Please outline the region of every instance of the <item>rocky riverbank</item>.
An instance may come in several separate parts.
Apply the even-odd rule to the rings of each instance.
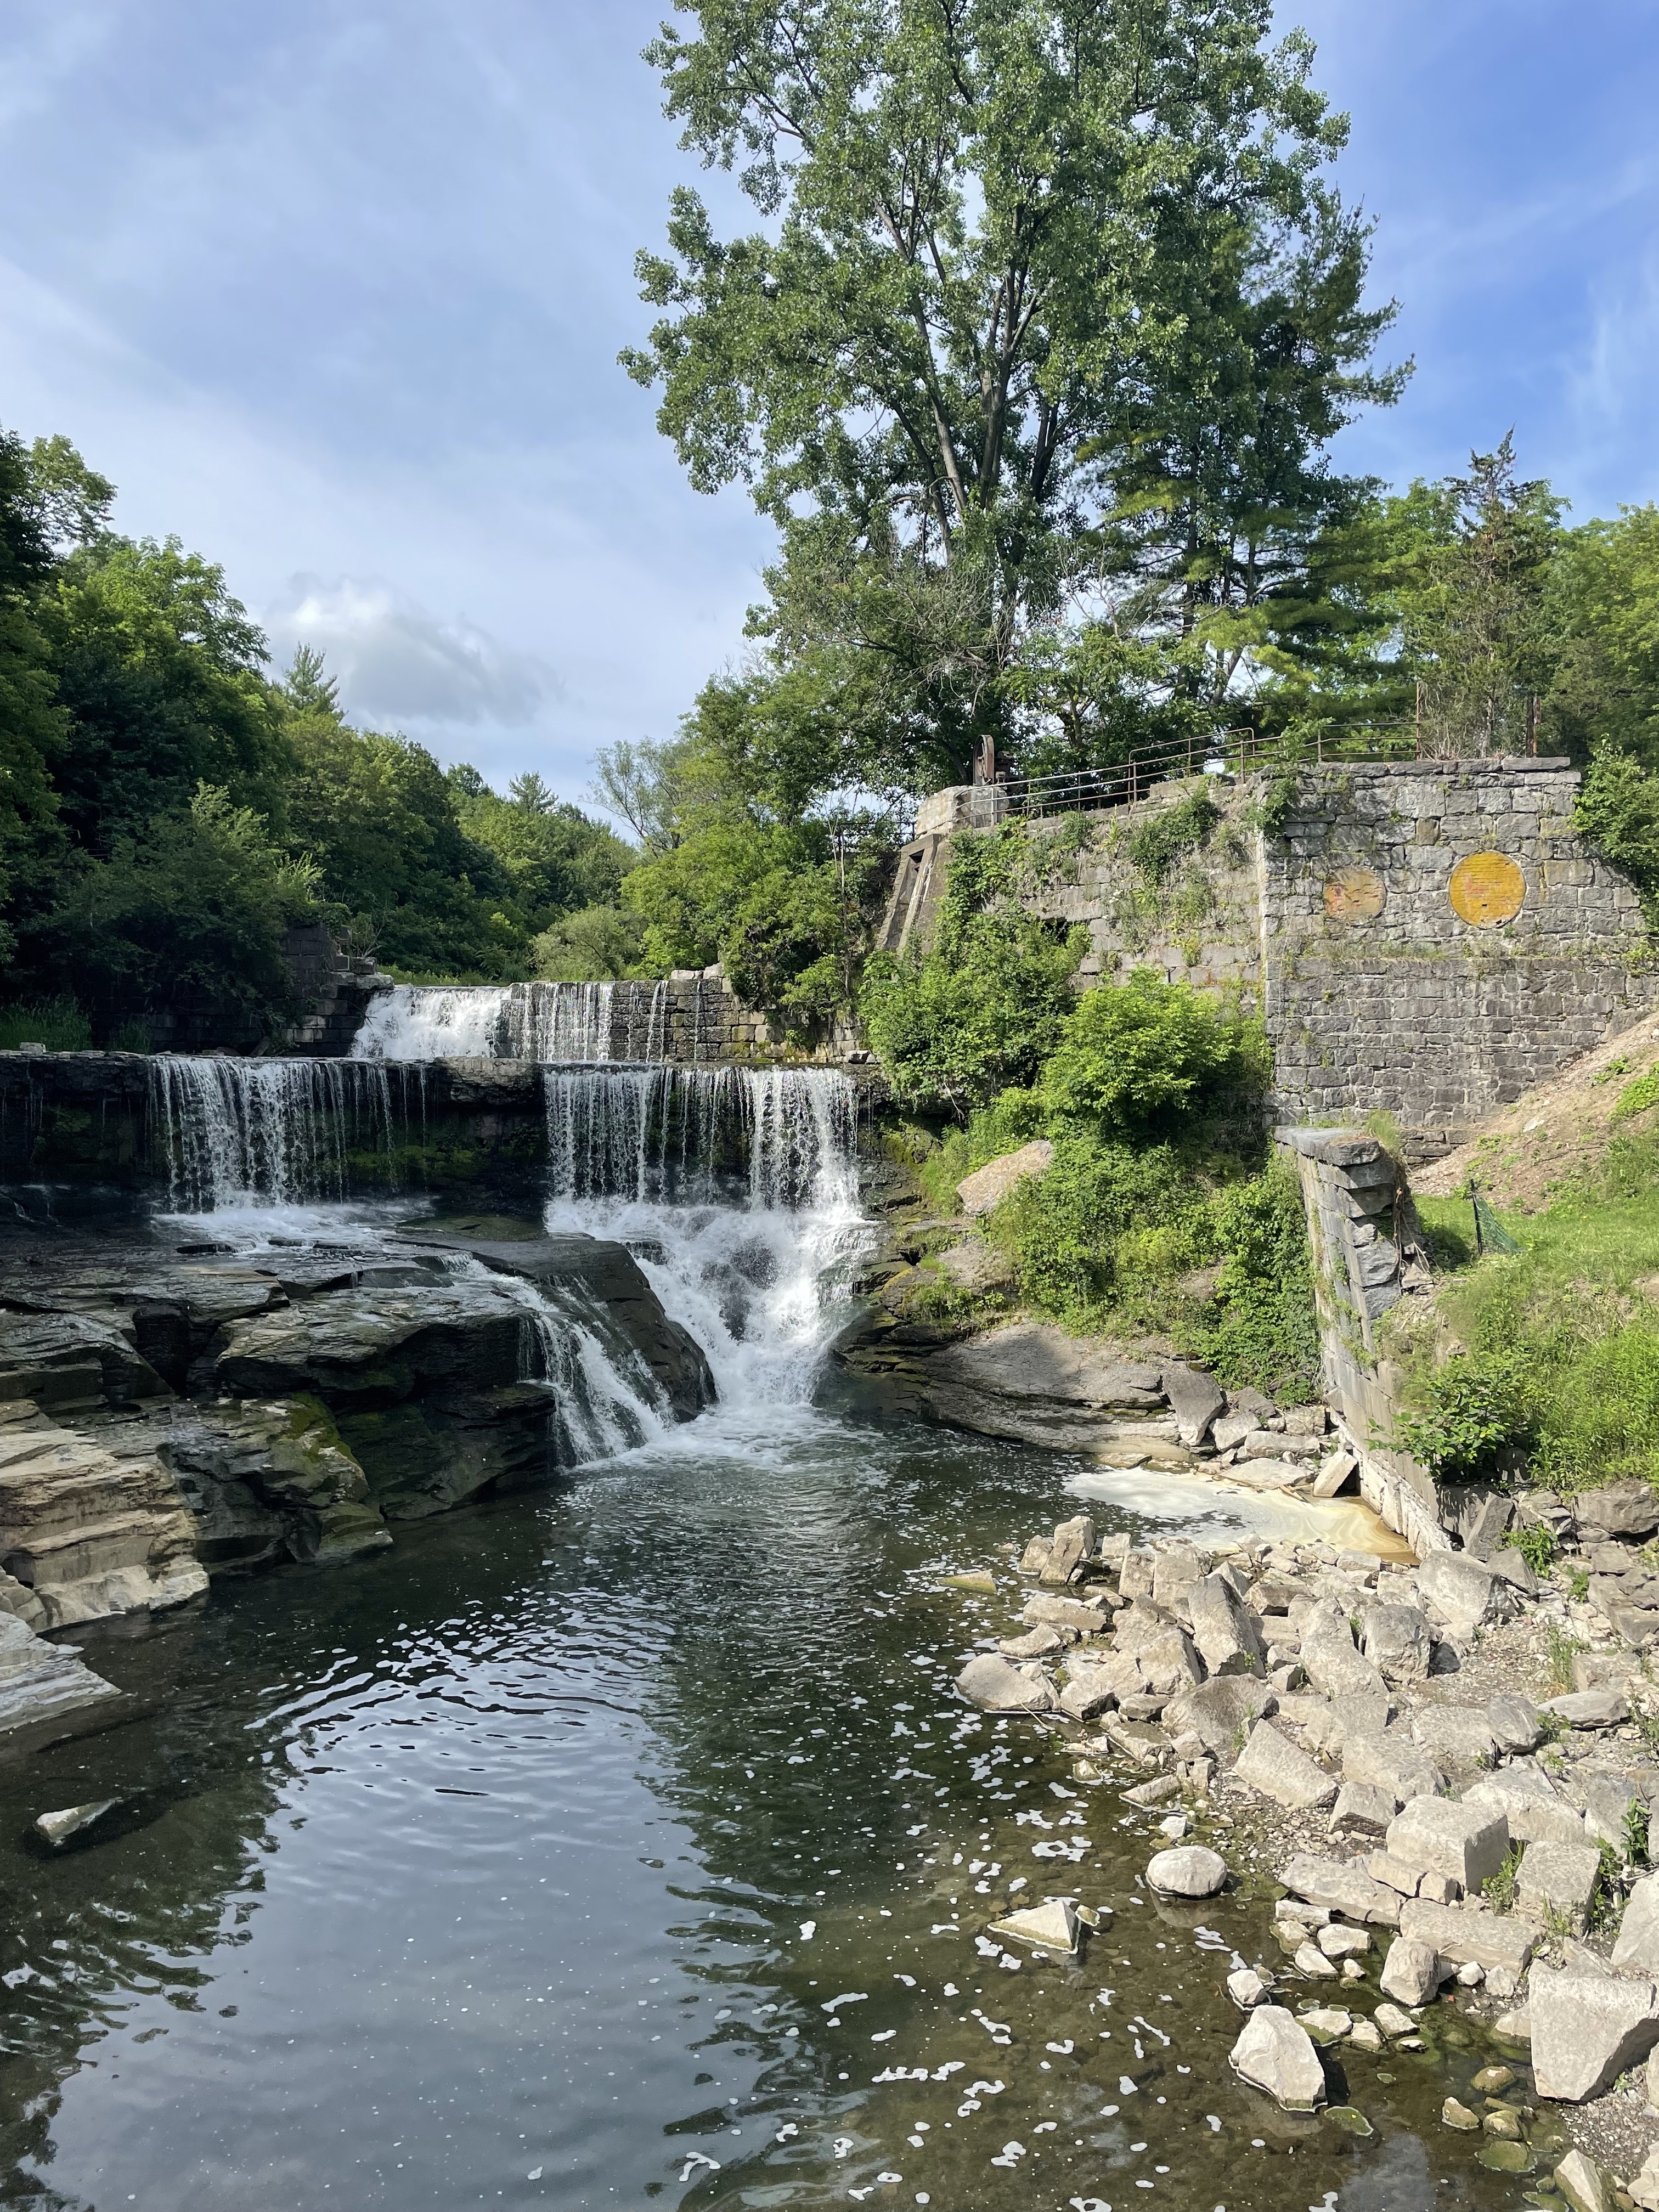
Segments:
[[[1590,1603],[1575,1546],[1599,1553],[1614,1540],[1599,1522],[1576,1528],[1564,1510],[1562,1577],[1541,1582],[1513,1549],[1483,1559],[1449,1549],[1410,1566],[1324,1543],[1243,1539],[1206,1548],[1175,1538],[1139,1548],[1080,1516],[1030,1541],[995,1582],[1009,1617],[961,1670],[957,1690],[975,1706],[1065,1735],[1084,1782],[1116,1781],[1127,1804],[1158,1814],[1167,1848],[1146,1869],[1152,1892],[1198,1897],[1237,1882],[1276,1893],[1273,1954],[1233,1960],[1225,1993],[1242,2014],[1234,2070],[1291,2112],[1340,2106],[1363,2133],[1367,2071],[1384,2083],[1401,2060],[1460,2062],[1442,2124],[1480,2137],[1480,2162],[1531,2182],[1528,2202],[1590,2212],[1659,2205],[1659,1874],[1649,1872],[1648,1820],[1659,1798],[1659,1691],[1602,1605]]]

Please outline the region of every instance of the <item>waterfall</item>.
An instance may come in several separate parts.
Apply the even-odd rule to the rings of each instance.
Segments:
[[[196,1212],[238,1207],[288,1206],[317,1199],[343,1200],[350,1195],[352,1157],[368,1151],[385,1164],[380,1181],[393,1178],[393,1113],[390,1079],[385,1066],[314,1059],[286,1060],[159,1054],[150,1061],[149,1106],[153,1138],[167,1167],[169,1201],[174,1211]]]
[[[374,996],[351,1050],[353,1060],[407,1061],[470,1057],[585,1063],[607,1061],[617,1057],[661,1057],[661,1042],[656,1019],[657,988],[641,1051],[633,1038],[637,992],[628,992],[623,1054],[613,1052],[617,986],[611,982],[560,983],[533,981],[498,987],[395,986]]]
[[[709,1361],[722,1401],[740,1412],[807,1403],[857,1256],[871,1233],[859,1209],[856,1092],[844,1073],[822,1069],[648,1066],[544,1070],[549,1162],[548,1226],[620,1238],[632,1248],[669,1314],[696,1337]]]

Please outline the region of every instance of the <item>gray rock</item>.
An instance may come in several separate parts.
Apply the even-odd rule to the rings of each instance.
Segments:
[[[1631,1807],[1637,1802],[1636,1792],[1630,1783],[1620,1778],[1591,1775],[1583,1781],[1584,1813],[1583,1820],[1585,1832],[1591,1843],[1606,1843],[1623,1857],[1630,1857],[1627,1816]]]
[[[1212,1440],[1218,1451],[1235,1450],[1260,1425],[1252,1411],[1227,1413],[1214,1419],[1211,1431]]]
[[[1486,1968],[1505,1967],[1517,1974],[1524,1970],[1535,1946],[1536,1932],[1524,1921],[1468,1905],[1441,1904],[1419,1899],[1407,1901],[1401,1909],[1400,1924],[1401,1935],[1434,1948],[1454,1966],[1474,1961]]]
[[[1285,1887],[1309,1902],[1342,1913],[1352,1919],[1389,1927],[1399,1923],[1402,1907],[1400,1895],[1372,1880],[1363,1868],[1347,1861],[1297,1853],[1279,1870],[1279,1879]]]
[[[1048,1626],[1037,1626],[1021,1636],[999,1640],[998,1650],[1001,1656],[1016,1660],[1039,1658],[1051,1656],[1066,1648],[1066,1637],[1062,1632]]]
[[[1292,1963],[1299,1972],[1311,1978],[1334,1978],[1338,1977],[1339,1968],[1313,1942],[1303,1942],[1293,1954]]]
[[[1060,1698],[1060,1709],[1075,1719],[1086,1720],[1107,1711],[1139,1690],[1139,1674],[1133,1659],[1114,1657],[1102,1663],[1075,1660],[1068,1663]]]
[[[1435,1797],[1419,1797],[1407,1803],[1389,1825],[1384,1843],[1389,1856],[1404,1866],[1441,1874],[1460,1883],[1466,1893],[1474,1893],[1487,1877],[1498,1870],[1508,1851],[1510,1840],[1506,1818],[1502,1812],[1484,1805],[1455,1802]]]
[[[1417,1570],[1416,1580],[1422,1593],[1457,1633],[1467,1635],[1488,1621],[1510,1619],[1516,1610],[1516,1598],[1509,1585],[1487,1565],[1462,1553],[1432,1552]]]
[[[1557,2189],[1574,2212],[1614,2212],[1614,2201],[1598,2168],[1582,2149],[1574,2149],[1555,2167],[1553,2178]]]
[[[1620,2074],[1644,2059],[1659,2041],[1659,1985],[1650,1980],[1628,1980],[1609,1974],[1556,1970],[1534,1962],[1528,1979],[1528,2008],[1531,2027],[1531,2057],[1537,2094],[1559,2100],[1579,2102],[1607,2087]]]
[[[1164,1893],[1192,1898],[1206,1898],[1218,1893],[1227,1880],[1226,1863],[1218,1853],[1199,1845],[1183,1845],[1156,1854],[1146,1868],[1146,1878],[1153,1888]]]
[[[1659,1494],[1646,1482],[1632,1479],[1583,1492],[1573,1500],[1579,1527],[1615,1535],[1646,1536],[1659,1529]]]
[[[1038,1668],[1019,1668],[997,1655],[985,1654],[969,1662],[957,1679],[957,1689],[971,1702],[988,1711],[1003,1712],[1036,1712],[1054,1710],[1056,1702],[1053,1689]]]
[[[9,1401],[28,1400],[47,1414],[67,1414],[77,1408],[106,1405],[120,1408],[172,1395],[168,1385],[118,1328],[84,1313],[55,1311],[35,1313],[0,1312],[0,1396]]]
[[[1076,1952],[1080,1943],[1079,1917],[1070,1899],[1050,1899],[1040,1905],[1014,1911],[993,1924],[992,1932],[1006,1940],[1017,1940],[1058,1952]]]
[[[1379,1671],[1387,1683],[1399,1684],[1426,1679],[1432,1654],[1432,1639],[1426,1617],[1418,1607],[1395,1603],[1380,1603],[1368,1607],[1362,1614],[1363,1654]]]
[[[1032,1626],[1048,1626],[1068,1628],[1082,1634],[1104,1634],[1111,1624],[1111,1615],[1104,1606],[1076,1598],[1059,1596],[1036,1591],[1025,1596],[1021,1618]]]
[[[1632,1888],[1612,1954],[1612,1963],[1616,1970],[1659,1975],[1659,1875],[1649,1875],[1638,1880]]]
[[[1242,1601],[1223,1573],[1212,1573],[1192,1583],[1188,1591],[1193,1638],[1209,1675],[1261,1674],[1264,1668],[1266,1647],[1255,1614]]]
[[[392,1540],[360,1465],[346,1448],[332,1417],[315,1397],[195,1404],[173,1419],[158,1450],[197,1519],[196,1554],[210,1574],[241,1571],[284,1556],[313,1565],[333,1565],[388,1546]]]
[[[1253,1723],[1275,1708],[1275,1694],[1267,1683],[1249,1677],[1229,1676],[1208,1680],[1172,1699],[1165,1717],[1173,1732],[1197,1734],[1207,1751],[1229,1766],[1242,1748]]]
[[[1598,1729],[1620,1725],[1629,1718],[1630,1708],[1626,1697],[1611,1688],[1577,1692],[1547,1700],[1540,1710],[1546,1714],[1553,1714],[1573,1729]]]
[[[1491,1767],[1496,1753],[1496,1740],[1484,1711],[1468,1706],[1425,1705],[1413,1715],[1413,1732],[1438,1766],[1450,1777],[1467,1776]]]
[[[1261,1791],[1289,1810],[1311,1810],[1330,1804],[1337,1795],[1337,1782],[1266,1721],[1256,1723],[1235,1770],[1236,1778]]]
[[[1079,1574],[1084,1563],[1093,1554],[1097,1540],[1094,1523],[1091,1518],[1084,1515],[1057,1525],[1048,1558],[1040,1571],[1042,1583],[1062,1588]]]
[[[1190,1450],[1202,1444],[1213,1420],[1225,1409],[1225,1394],[1213,1378],[1204,1371],[1171,1362],[1164,1365],[1161,1386],[1176,1419],[1178,1439]]]
[[[1327,2100],[1323,2069],[1317,2050],[1305,2029],[1283,2007],[1263,2004],[1252,2011],[1229,2057],[1233,2071],[1243,2080],[1272,2095],[1285,2111],[1315,2112]]]
[[[1358,1957],[1369,1953],[1372,1947],[1371,1939],[1363,1929],[1340,1923],[1332,1923],[1320,1929],[1315,1940],[1322,1954],[1328,1959],[1339,1961]]]
[[[118,1798],[93,1802],[40,1814],[33,1824],[36,1832],[51,1845],[59,1849],[72,1838],[84,1833],[96,1826],[121,1802]]]
[[[1519,1693],[1504,1693],[1492,1698],[1486,1710],[1486,1721],[1501,1751],[1524,1753],[1534,1751],[1543,1737],[1543,1729],[1535,1705]]]
[[[114,1687],[82,1663],[75,1647],[46,1642],[14,1614],[0,1612],[0,1733],[58,1717],[68,1711],[118,1694]]]
[[[1339,1790],[1328,1827],[1332,1837],[1348,1836],[1369,1838],[1383,1837],[1398,1808],[1393,1790],[1374,1784],[1345,1782]]]
[[[1417,2024],[1407,2012],[1393,2003],[1384,2003],[1377,2007],[1373,2018],[1383,2035],[1395,2039],[1414,2033]]]
[[[1465,1792],[1464,1803],[1484,1806],[1503,1813],[1507,1821],[1511,1842],[1547,1841],[1571,1845],[1583,1842],[1584,1828],[1581,1815],[1558,1798],[1543,1777],[1522,1770],[1506,1769],[1481,1780]]]
[[[967,1176],[957,1187],[957,1194],[964,1211],[970,1218],[990,1212],[1026,1178],[1044,1174],[1052,1164],[1054,1146],[1048,1139],[1036,1139],[995,1159]]]
[[[1166,1611],[1172,1610],[1175,1601],[1204,1577],[1206,1571],[1205,1559],[1195,1551],[1185,1546],[1174,1546],[1153,1553],[1152,1602]]]
[[[1388,1730],[1376,1735],[1350,1734],[1345,1736],[1340,1747],[1344,1779],[1389,1788],[1402,1804],[1421,1796],[1433,1796],[1444,1788],[1444,1778],[1428,1754],[1401,1729]]]
[[[1122,1792],[1124,1802],[1145,1809],[1149,1809],[1178,1798],[1182,1793],[1182,1785],[1175,1776],[1162,1776],[1146,1783],[1136,1785]]]
[[[1235,1971],[1228,1978],[1226,1985],[1230,1999],[1243,2011],[1251,2011],[1265,2001],[1273,1987],[1273,1978],[1255,1969],[1247,1968]]]
[[[1312,1685],[1329,1697],[1360,1694],[1387,1701],[1387,1687],[1380,1671],[1355,1648],[1347,1620],[1335,1608],[1330,1607],[1313,1614],[1302,1628],[1300,1660]]]
[[[1562,1914],[1581,1932],[1585,1926],[1589,1907],[1600,1875],[1600,1854],[1591,1844],[1535,1840],[1526,1844],[1517,1875],[1516,1900],[1519,1910],[1540,1918],[1552,1912]]]
[[[1448,1970],[1443,1970],[1439,1954],[1432,1946],[1401,1936],[1391,1944],[1377,1984],[1383,1995],[1407,2007],[1419,2007],[1431,2002]]]

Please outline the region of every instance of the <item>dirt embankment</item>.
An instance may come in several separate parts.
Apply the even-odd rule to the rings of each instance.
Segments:
[[[1501,1209],[1533,1212],[1547,1205],[1564,1186],[1601,1164],[1614,1138],[1624,1129],[1646,1127],[1653,1109],[1638,1117],[1614,1121],[1614,1110],[1628,1084],[1659,1063],[1659,1014],[1656,1012],[1571,1064],[1548,1082],[1531,1089],[1513,1104],[1488,1116],[1471,1139],[1431,1167],[1413,1173],[1413,1188],[1418,1194],[1440,1198],[1455,1194],[1473,1176],[1492,1203]]]

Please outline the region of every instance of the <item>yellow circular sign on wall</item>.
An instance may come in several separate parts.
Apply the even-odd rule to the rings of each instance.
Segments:
[[[1327,912],[1336,920],[1350,921],[1376,918],[1382,910],[1385,894],[1382,879],[1375,871],[1357,867],[1341,870],[1325,883],[1323,894]]]
[[[1487,927],[1512,919],[1521,908],[1525,895],[1525,880],[1519,865],[1505,854],[1488,851],[1467,856],[1456,865],[1450,877],[1449,893],[1453,909],[1464,921],[1474,927]]]

